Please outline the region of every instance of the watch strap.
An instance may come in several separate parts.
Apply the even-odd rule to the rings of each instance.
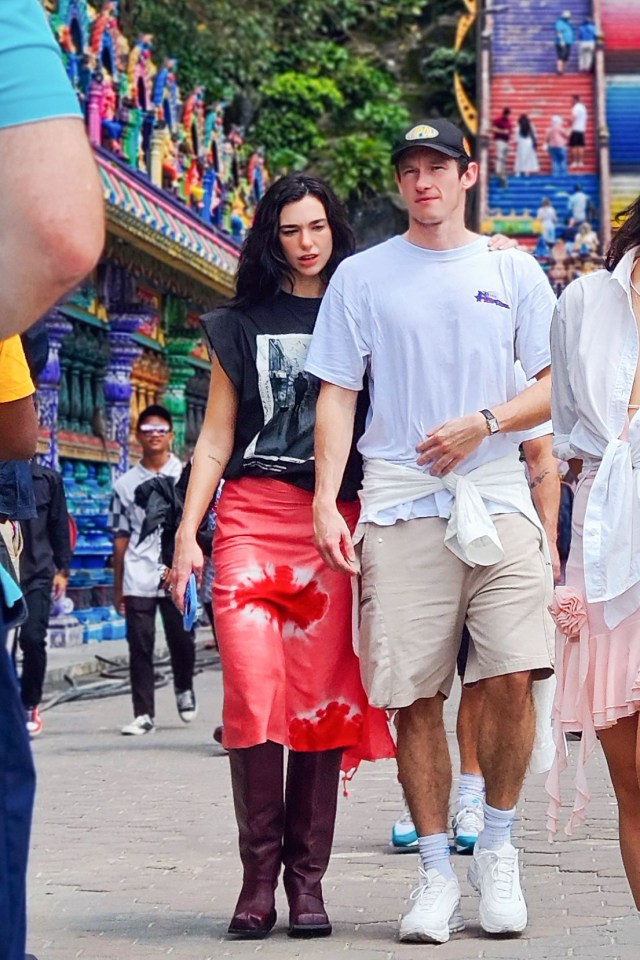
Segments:
[[[483,409],[479,411],[485,418],[487,425],[488,432],[491,434],[499,432],[499,425],[497,419],[491,410],[487,409]]]

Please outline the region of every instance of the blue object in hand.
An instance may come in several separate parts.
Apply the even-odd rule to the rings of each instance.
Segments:
[[[195,574],[191,572],[186,588],[184,598],[183,626],[185,630],[190,631],[195,623],[197,612],[197,587]]]

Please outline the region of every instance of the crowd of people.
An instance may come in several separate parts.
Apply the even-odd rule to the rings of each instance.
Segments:
[[[546,257],[559,239],[563,242],[563,256],[590,257],[598,254],[600,249],[599,238],[590,221],[595,212],[591,199],[580,184],[576,183],[573,191],[567,199],[567,215],[563,223],[550,197],[543,197],[535,217],[540,222],[540,238],[536,255]]]
[[[637,553],[640,501],[636,474],[640,400],[640,197],[628,211],[600,270],[571,282],[558,301],[537,261],[508,241],[483,238],[466,227],[466,198],[479,173],[460,128],[438,117],[410,126],[389,149],[397,186],[408,212],[408,231],[357,254],[344,210],[327,184],[306,174],[287,175],[267,189],[242,250],[235,298],[202,319],[212,354],[211,385],[204,424],[194,453],[168,572],[161,580],[162,530],[146,530],[141,488],[172,489],[183,467],[171,453],[172,416],[160,405],[143,410],[136,425],[143,460],[115,483],[113,509],[116,602],[127,617],[134,718],[123,734],[148,734],[154,727],[153,689],[149,684],[155,610],[163,614],[173,667],[177,711],[186,723],[194,718],[193,634],[187,623],[194,579],[205,566],[200,533],[222,479],[213,552],[213,609],[224,680],[222,740],[228,752],[243,879],[229,935],[260,940],[276,925],[275,890],[282,872],[292,937],[325,937],[333,932],[321,885],[331,855],[340,769],[351,774],[361,761],[395,757],[419,859],[418,882],[397,933],[401,941],[442,943],[466,925],[447,835],[452,772],[442,712],[457,672],[465,688],[458,725],[462,766],[454,817],[455,846],[470,851],[469,880],[479,896],[480,929],[488,934],[518,935],[529,917],[512,828],[521,785],[553,723],[556,755],[548,780],[550,830],[557,829],[566,733],[580,731],[576,795],[569,828],[587,817],[586,760],[600,741],[618,802],[620,847],[635,906],[640,909],[640,787],[638,759],[640,696],[640,566]],[[25,67],[18,104],[0,94],[1,211],[9,229],[0,259],[0,455],[4,461],[31,459],[37,443],[34,384],[18,334],[92,268],[100,253],[104,227],[99,183],[75,102],[36,0],[0,10],[0,71]],[[43,610],[52,590],[63,590],[70,560],[58,479],[33,467],[36,506],[30,564],[43,576],[19,585],[20,526],[0,517],[0,787],[5,815],[0,822],[0,957],[25,960],[25,880],[34,780],[25,713],[40,695],[35,667],[20,694],[5,631],[31,618],[40,631],[32,647],[41,666]],[[564,585],[556,539],[559,489],[554,451],[579,477]],[[39,163],[44,138],[56,154],[54,170],[75,183],[75,196],[48,180],[35,203],[29,163]],[[275,395],[280,368],[291,378],[290,410]],[[40,59],[35,73],[9,54],[25,47]],[[395,744],[386,717],[394,714]]]
[[[579,661],[564,652],[582,629],[581,643],[589,643],[588,617],[598,615],[600,601],[562,587],[552,601],[552,581],[560,575],[554,528],[560,492],[554,460],[530,468],[529,482],[517,455],[518,433],[549,419],[549,328],[556,308],[550,284],[532,258],[516,249],[488,250],[486,240],[466,230],[464,201],[478,168],[469,157],[460,130],[443,120],[429,120],[410,128],[392,150],[398,186],[409,210],[409,231],[357,256],[344,256],[342,223],[327,187],[301,174],[281,180],[263,199],[252,235],[262,254],[262,269],[239,275],[238,294],[232,305],[204,319],[215,362],[206,421],[194,457],[194,483],[187,495],[169,586],[180,607],[186,582],[203,561],[195,540],[197,524],[220,478],[224,476],[215,553],[214,610],[225,678],[223,739],[230,755],[244,882],[229,929],[234,936],[265,937],[276,922],[274,893],[281,869],[290,906],[289,931],[294,936],[323,936],[331,931],[320,888],[333,834],[333,804],[324,822],[322,853],[312,874],[302,860],[296,884],[287,810],[305,806],[299,791],[286,803],[294,778],[290,767],[307,748],[315,724],[317,761],[336,741],[323,741],[322,711],[313,708],[333,695],[331,675],[315,639],[320,608],[332,620],[332,663],[344,656],[327,568],[344,578],[359,577],[359,667],[369,707],[395,712],[400,781],[408,804],[407,815],[393,828],[397,845],[418,845],[419,883],[400,926],[400,940],[444,943],[465,919],[460,914],[460,889],[449,856],[448,807],[452,779],[441,714],[454,678],[463,628],[468,628],[466,656],[462,657],[463,715],[459,724],[463,760],[453,826],[457,849],[473,849],[469,878],[480,894],[480,923],[486,933],[517,933],[527,925],[527,907],[519,882],[518,853],[510,836],[517,797],[532,754],[535,724],[532,698],[553,671],[552,609],[564,664],[553,713],[557,729],[615,728],[623,719],[636,731],[639,702],[633,691],[639,665],[634,652],[624,670],[612,655],[612,677],[593,668],[579,718],[572,715]],[[267,410],[269,343],[290,349],[290,366],[320,380],[314,443],[289,456],[297,435],[287,432],[278,451],[261,452],[261,438],[273,435]],[[596,476],[603,449],[585,451],[579,404],[566,418],[573,418],[571,460],[586,458]],[[358,519],[348,510],[354,440],[363,459]],[[468,302],[490,315],[496,346],[479,322],[476,344],[468,324]],[[313,601],[302,660],[297,642],[300,597]],[[604,720],[599,711],[602,686],[615,679],[625,706],[609,704]],[[512,350],[503,354],[500,320],[511,330],[511,311],[521,316]],[[610,739],[612,764],[627,748],[630,734],[622,725]],[[631,224],[619,242],[627,250],[629,262],[638,239]],[[550,510],[534,491],[544,480],[551,480]],[[293,538],[274,520],[285,507],[291,518]],[[259,652],[248,637],[245,625],[260,623]],[[344,694],[344,722],[354,718],[353,693]],[[311,561],[311,525],[325,567]],[[281,746],[289,746],[289,772],[284,786]],[[548,422],[534,439],[545,439],[548,459],[552,428]],[[242,258],[247,271],[256,256],[249,239]],[[622,848],[632,845],[632,822],[622,829]],[[617,639],[605,630],[598,637],[604,650]],[[569,557],[568,569],[580,570],[579,548]],[[615,590],[634,580],[625,566]],[[336,737],[356,732],[347,725],[331,727]],[[428,286],[431,298],[426,314],[419,292]],[[478,355],[487,358],[486,373],[478,379]],[[311,339],[305,359],[300,358],[300,341]],[[321,672],[300,682],[311,663]],[[551,779],[555,817],[557,764]],[[632,791],[614,774],[614,788]],[[637,877],[627,870],[637,902]],[[322,828],[311,817],[307,835]],[[364,396],[370,415],[360,419]],[[368,719],[358,706],[361,730]]]
[[[515,139],[515,151],[513,159],[513,173],[517,176],[528,176],[540,173],[539,149],[544,149],[550,157],[552,177],[562,176],[585,166],[584,158],[588,120],[588,111],[579,94],[574,94],[572,99],[571,114],[569,118],[553,115],[544,134],[544,140],[540,142],[534,125],[527,113],[519,115],[515,129],[509,106],[505,106],[492,123],[492,135],[495,152],[495,172],[503,187],[507,187],[511,158],[511,144]]]

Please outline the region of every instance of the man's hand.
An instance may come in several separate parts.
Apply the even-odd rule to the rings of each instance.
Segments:
[[[348,526],[334,503],[328,504],[314,501],[313,513],[314,519],[314,538],[316,547],[325,563],[333,570],[351,575],[356,575],[357,571],[355,567],[355,553],[352,539]]]
[[[417,463],[421,466],[431,462],[430,473],[434,476],[444,475],[454,470],[460,463],[474,452],[488,435],[485,417],[479,412],[471,415],[455,419],[447,422],[428,434],[426,439],[416,447],[418,454]]]
[[[120,616],[125,616],[125,604],[121,590],[114,588],[113,603],[114,608]]]
[[[54,599],[58,600],[65,592],[68,584],[69,577],[68,573],[59,571],[55,573],[53,580],[53,591]]]

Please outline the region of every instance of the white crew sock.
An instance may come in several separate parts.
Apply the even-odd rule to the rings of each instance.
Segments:
[[[429,869],[434,869],[447,879],[454,879],[455,875],[451,863],[448,837],[446,833],[432,835],[418,838],[419,850],[423,867],[425,871]]]
[[[481,849],[497,850],[506,843],[511,843],[511,828],[515,818],[516,808],[508,810],[499,810],[484,802],[484,829],[480,834],[476,845]]]
[[[458,781],[457,800],[459,808],[472,805],[472,800],[478,800],[483,802],[485,798],[485,787],[483,775],[478,775],[466,773],[461,773]]]

